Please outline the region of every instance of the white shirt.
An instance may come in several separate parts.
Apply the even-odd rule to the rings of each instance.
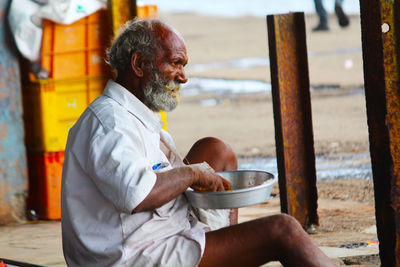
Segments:
[[[186,198],[182,195],[155,210],[131,214],[132,210],[145,199],[155,184],[156,175],[152,167],[159,163],[167,166],[164,171],[183,163],[177,154],[175,146],[169,134],[161,129],[162,123],[159,115],[149,109],[131,93],[115,82],[109,81],[103,94],[88,107],[70,131],[65,152],[62,181],[62,235],[64,256],[68,266],[197,266],[204,251],[205,243],[205,232],[204,225],[198,222],[189,215],[189,207]]]

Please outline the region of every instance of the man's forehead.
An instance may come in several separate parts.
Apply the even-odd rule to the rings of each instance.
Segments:
[[[171,27],[166,26],[161,28],[159,33],[159,35],[156,29],[156,35],[162,49],[161,50],[165,52],[180,53],[182,53],[186,55],[186,46],[184,40],[177,30]]]
[[[159,23],[156,23],[155,27],[154,27],[156,35],[160,37],[161,38],[166,38],[168,35],[173,34],[177,35],[177,36],[183,40],[183,38],[182,36],[177,29],[172,26],[160,21],[157,22]]]
[[[174,42],[179,41],[185,45],[184,39],[183,38],[181,34],[174,28],[166,24],[159,24],[158,27],[155,28],[155,33],[156,37],[160,42],[164,41],[169,42]]]

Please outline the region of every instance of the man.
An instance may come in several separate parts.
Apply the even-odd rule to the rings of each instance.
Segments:
[[[231,148],[220,140],[213,138],[202,139],[193,146],[183,161],[178,154],[170,135],[162,129],[158,111],[163,110],[169,111],[176,107],[181,83],[185,83],[187,79],[184,70],[187,60],[186,48],[183,39],[175,29],[157,20],[129,22],[124,31],[117,37],[108,53],[109,63],[117,72],[116,81],[109,81],[103,94],[90,105],[70,131],[67,143],[62,185],[62,228],[64,256],[69,266],[257,266],[270,260],[278,260],[289,266],[333,266],[330,260],[312,242],[295,219],[286,215],[277,215],[208,232],[208,227],[196,219],[183,193],[189,187],[213,191],[228,189],[231,185],[213,171],[231,170],[237,167],[236,158]],[[196,163],[207,161],[214,170]]]
[[[323,0],[314,0],[315,7],[319,18],[319,23],[315,28],[314,26],[313,31],[329,31],[328,15],[325,9],[323,4]],[[345,14],[342,6],[343,0],[335,0],[335,5],[334,7],[335,13],[337,17],[339,26],[343,27],[347,27],[348,26],[350,22],[348,16]]]

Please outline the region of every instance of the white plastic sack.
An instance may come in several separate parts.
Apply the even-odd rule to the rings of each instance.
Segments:
[[[40,51],[42,35],[42,28],[37,26],[33,24],[30,18],[36,12],[39,7],[39,5],[29,0],[12,0],[8,16],[10,28],[13,35],[18,49],[23,56],[31,61],[38,60]]]
[[[106,0],[84,0],[86,1],[78,0],[50,0],[48,4],[41,6],[33,16],[32,19],[36,24],[36,21],[40,23],[43,18],[45,18],[61,24],[70,24],[74,22],[95,12],[100,9],[106,8],[107,2]]]
[[[42,19],[48,19],[61,24],[70,24],[95,12],[100,9],[106,8],[106,0],[87,0],[83,1],[75,0],[49,0],[48,4],[42,5],[31,0],[12,0],[8,16],[11,31],[14,37],[18,49],[23,56],[31,61],[37,61],[40,56],[40,52],[42,36]]]
[[[230,216],[230,209],[210,209],[192,208],[195,209],[195,213],[197,213],[199,221],[209,226],[211,231],[212,230],[216,230],[230,225],[229,214]]]

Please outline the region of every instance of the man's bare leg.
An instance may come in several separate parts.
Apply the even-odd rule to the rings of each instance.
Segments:
[[[317,247],[302,228],[300,224],[292,217],[284,214],[279,214],[231,226],[214,231],[206,233],[206,246],[204,254],[198,267],[211,266],[259,266],[270,261],[279,261],[285,266],[295,266],[299,267],[304,266],[310,267],[315,266],[335,266],[331,260]]]
[[[301,226],[294,218],[284,214],[280,214],[220,229],[206,234],[206,247],[204,255],[199,266],[258,266],[270,261],[279,261],[286,266],[335,266],[327,256],[315,245]],[[219,139],[211,137],[207,137],[199,140],[193,145],[185,159],[186,164],[199,163],[205,161],[216,171],[237,170],[237,159],[231,147]],[[235,217],[237,222],[237,209],[233,209],[236,211]]]

